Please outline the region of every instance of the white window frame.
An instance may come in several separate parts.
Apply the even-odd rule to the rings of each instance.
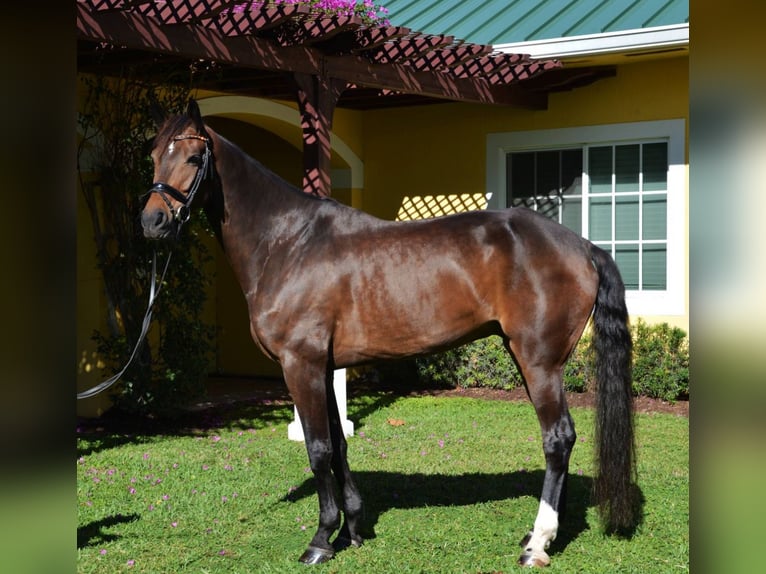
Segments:
[[[685,161],[685,119],[672,119],[668,120],[597,125],[570,128],[494,133],[487,134],[487,156],[486,163],[488,209],[501,209],[507,205],[506,160],[508,153],[551,150],[577,146],[618,145],[623,142],[634,143],[638,140],[652,140],[665,139],[668,143],[667,218],[667,289],[659,291],[626,291],[626,302],[631,315],[683,315],[685,311],[685,275],[686,267],[684,256],[686,246],[685,203],[686,192]]]

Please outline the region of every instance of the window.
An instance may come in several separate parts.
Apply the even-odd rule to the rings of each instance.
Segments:
[[[667,141],[586,146],[570,149],[512,152],[507,154],[507,206],[527,206],[544,214],[572,229],[611,253],[620,268],[627,290],[665,290],[667,286]]]
[[[488,191],[490,207],[525,206],[540,212],[577,232],[612,254],[619,267],[626,286],[630,312],[642,314],[683,314],[685,298],[685,215],[684,120],[663,121],[488,135]]]

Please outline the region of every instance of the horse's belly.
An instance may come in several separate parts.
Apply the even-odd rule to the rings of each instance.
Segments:
[[[427,354],[451,347],[460,342],[490,334],[492,319],[482,304],[477,302],[469,303],[463,298],[448,305],[419,304],[407,307],[352,309],[337,326],[333,340],[333,352],[337,366],[349,366],[384,359],[394,359]]]

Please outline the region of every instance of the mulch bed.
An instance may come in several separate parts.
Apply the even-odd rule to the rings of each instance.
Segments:
[[[353,381],[349,383],[347,391],[350,396],[379,391],[391,392],[404,396],[428,395],[433,396],[480,398],[484,399],[529,402],[526,392],[523,388],[505,390],[482,388],[438,388],[414,387],[410,385],[384,384],[376,384],[364,381]],[[244,398],[249,399],[266,398],[290,401],[284,383],[280,379],[262,380],[220,379],[209,384],[209,401],[214,404],[219,401],[233,401]],[[689,400],[670,402],[644,397],[636,397],[634,401],[636,413],[666,413],[685,417],[689,417]],[[584,393],[567,393],[568,404],[572,407],[595,407],[595,393],[588,392]]]
[[[503,390],[483,388],[457,388],[455,389],[433,389],[412,392],[407,394],[426,394],[436,396],[458,396],[496,400],[525,401],[529,400],[524,389],[520,388],[509,390]],[[635,411],[639,413],[666,413],[685,417],[689,417],[689,401],[683,401],[669,402],[641,396],[634,399]],[[566,393],[568,405],[572,407],[587,407],[594,408],[596,404],[596,394],[591,392],[583,393]]]

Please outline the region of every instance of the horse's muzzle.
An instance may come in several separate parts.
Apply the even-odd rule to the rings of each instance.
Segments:
[[[149,208],[143,210],[141,216],[141,220],[144,236],[149,239],[163,239],[169,237],[175,237],[176,233],[176,219],[168,214],[163,208]]]

